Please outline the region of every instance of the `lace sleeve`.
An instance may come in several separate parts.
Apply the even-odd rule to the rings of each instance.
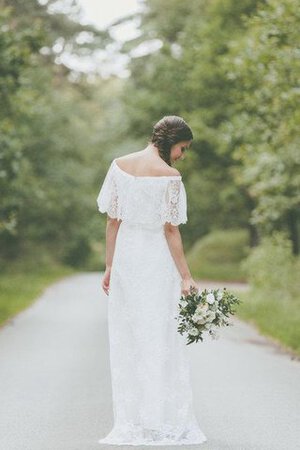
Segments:
[[[169,222],[173,225],[178,225],[181,223],[186,223],[188,219],[187,218],[187,199],[185,187],[181,179],[173,179],[168,182],[167,187],[164,196],[164,200],[162,206],[162,223]]]
[[[112,218],[117,218],[118,212],[118,194],[117,185],[115,179],[113,175],[113,163],[111,163],[103,182],[102,186],[98,195],[97,200],[98,210],[102,213],[108,212],[106,213]]]

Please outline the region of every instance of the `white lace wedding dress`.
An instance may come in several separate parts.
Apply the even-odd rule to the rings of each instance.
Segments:
[[[110,217],[122,219],[117,235],[112,265],[108,301],[108,322],[110,349],[110,360],[114,422],[112,429],[99,443],[121,445],[170,445],[199,444],[207,440],[200,428],[195,417],[185,339],[177,332],[177,307],[181,294],[181,278],[170,252],[164,232],[163,224],[168,221],[175,225],[187,222],[186,201],[186,192],[181,176],[134,176],[122,170],[114,158],[109,168],[97,199],[98,208],[101,213],[107,212]]]

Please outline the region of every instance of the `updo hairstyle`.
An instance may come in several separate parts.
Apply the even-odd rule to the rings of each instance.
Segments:
[[[188,141],[193,139],[193,134],[190,128],[184,120],[183,118],[175,115],[171,115],[169,116],[165,116],[161,119],[154,125],[152,134],[151,139],[148,143],[153,143],[158,149],[160,157],[171,166],[170,153],[171,147],[181,141]]]

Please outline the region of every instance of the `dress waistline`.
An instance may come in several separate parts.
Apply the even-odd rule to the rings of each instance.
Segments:
[[[164,230],[164,225],[159,223],[141,223],[126,221],[123,220],[121,223],[122,228],[142,229],[143,230],[162,231]]]

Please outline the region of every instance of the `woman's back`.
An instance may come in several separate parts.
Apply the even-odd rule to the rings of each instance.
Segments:
[[[177,329],[175,318],[181,291],[181,277],[170,251],[164,231],[164,223],[169,222],[175,225],[187,222],[186,207],[186,194],[180,175],[149,175],[148,167],[142,157],[127,157],[113,160],[97,200],[100,212],[108,212],[111,217],[122,219],[116,238],[110,277],[110,284],[108,304],[108,316],[113,399],[114,425],[105,438],[100,439],[98,443],[122,445],[146,445],[191,444],[204,442],[206,438],[199,427],[194,413],[189,375],[189,370],[185,344]],[[118,164],[121,160],[122,168]]]
[[[134,175],[134,173],[146,173],[146,169],[150,169],[149,162],[141,157],[128,156],[120,158],[114,159],[111,163],[97,199],[98,208],[100,212],[107,212],[111,218],[118,218],[125,222],[150,225],[150,224],[163,226],[166,222],[176,225],[187,222],[187,202],[185,189],[181,175]]]
[[[115,159],[119,167],[126,172],[135,176],[180,176],[179,171],[175,168],[171,167],[164,161],[159,157],[152,155],[147,154],[144,150],[139,151],[131,153]]]
[[[98,443],[122,445],[169,445],[198,444],[207,440],[196,421],[193,405],[186,345],[177,330],[176,316],[182,288],[188,289],[195,283],[189,276],[189,269],[184,258],[179,231],[167,223],[175,226],[187,222],[187,201],[185,189],[180,173],[168,164],[182,156],[183,148],[189,144],[192,137],[190,129],[180,117],[172,116],[165,118],[155,126],[152,142],[146,149],[117,158],[112,161],[97,199],[99,211],[106,212],[112,218],[106,225],[106,268],[102,283],[108,297],[108,322],[114,423],[111,431]],[[177,256],[176,263],[173,254]]]

